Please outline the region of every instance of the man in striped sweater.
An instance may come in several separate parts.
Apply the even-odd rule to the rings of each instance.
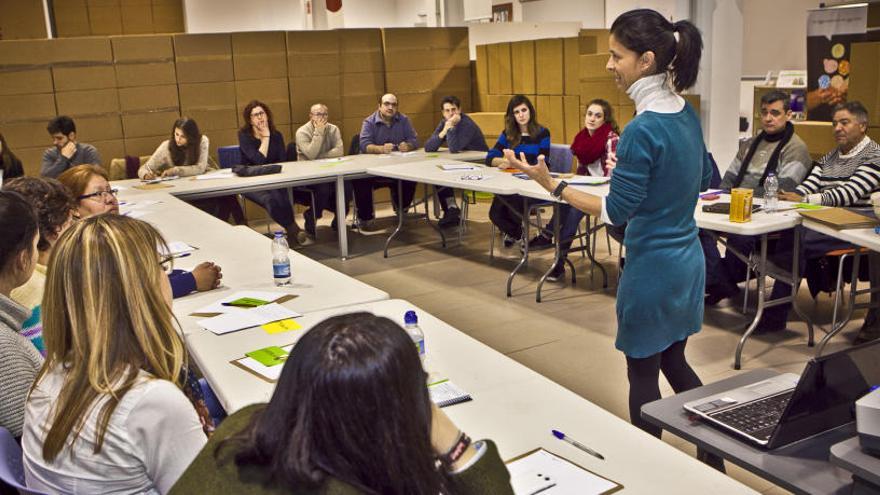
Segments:
[[[867,136],[868,116],[866,108],[856,100],[835,106],[832,120],[834,136],[838,146],[815,164],[807,178],[791,192],[780,192],[779,197],[783,200],[837,207],[870,206],[870,194],[880,188],[880,145]],[[801,272],[807,262],[821,257],[829,251],[852,247],[849,243],[806,229],[802,229],[800,248]],[[785,326],[790,305],[786,304],[767,309],[757,329],[764,331],[783,330]],[[880,321],[877,317],[875,309],[870,309],[856,342],[871,340],[880,336]],[[880,287],[880,256],[872,255],[870,261],[872,287]],[[776,281],[771,298],[782,297],[790,293],[790,285]],[[791,262],[791,247],[785,250],[789,256],[773,261],[783,266]],[[880,295],[874,294],[871,302],[880,303]],[[784,240],[790,242],[791,236],[785,236]]]

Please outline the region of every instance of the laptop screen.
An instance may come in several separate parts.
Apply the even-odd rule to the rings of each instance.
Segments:
[[[810,360],[796,388],[776,430],[770,441],[771,448],[800,440],[854,421],[854,402],[870,391],[873,386],[880,385],[880,341],[876,341]]]

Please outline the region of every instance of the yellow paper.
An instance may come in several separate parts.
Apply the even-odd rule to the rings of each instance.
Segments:
[[[260,326],[269,334],[275,334],[293,330],[298,330],[302,328],[300,324],[293,319],[284,319],[286,320],[281,320],[262,325]]]

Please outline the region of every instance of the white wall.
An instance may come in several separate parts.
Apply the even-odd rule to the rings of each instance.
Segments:
[[[305,25],[304,13],[300,2],[288,0],[248,0],[247,8],[243,8],[243,3],[238,0],[184,0],[185,32],[193,33],[260,31],[283,30],[295,30],[304,29]]]
[[[521,4],[521,21],[526,22],[550,22],[579,21],[584,28],[601,28],[605,26],[605,0],[537,0]]]
[[[642,8],[649,8],[657,11],[664,15],[667,19],[676,20],[689,18],[689,9],[690,1],[686,0],[606,0],[604,12],[605,14],[605,27],[609,28],[617,17],[621,14],[627,11]],[[703,0],[693,0],[699,3],[703,3]]]
[[[806,22],[808,9],[818,8],[820,0],[743,0],[743,27],[748,30],[743,37],[743,75],[762,76],[770,70],[776,72],[781,69],[806,69]]]

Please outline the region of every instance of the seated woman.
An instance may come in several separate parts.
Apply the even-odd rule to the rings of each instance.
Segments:
[[[41,303],[46,279],[46,268],[53,247],[60,236],[73,222],[73,212],[76,206],[65,186],[55,179],[39,177],[20,177],[4,184],[4,190],[19,193],[34,207],[38,215],[39,239],[37,246],[38,258],[33,274],[26,284],[12,291],[11,297],[16,302],[28,308],[30,315],[23,324],[21,333],[30,340],[39,351],[44,354],[45,349],[42,337]]]
[[[47,347],[47,359],[27,399],[22,440],[24,470],[28,487],[50,493],[166,493],[207,441],[195,407],[181,390],[186,362],[185,346],[173,323],[171,290],[156,248],[166,242],[150,223],[117,215],[97,215],[81,221],[62,235],[55,247],[48,268],[44,309],[44,331]]]
[[[77,217],[82,218],[88,218],[92,216],[103,214],[119,214],[119,204],[116,197],[117,191],[111,187],[107,173],[102,167],[94,165],[80,165],[67,170],[58,177],[59,182],[66,186],[71,195],[77,203]],[[175,298],[184,296],[194,291],[206,291],[218,288],[222,278],[221,267],[211,262],[203,262],[195,267],[191,273],[183,270],[174,270],[169,276]]]
[[[275,128],[271,111],[267,105],[254,99],[245,106],[242,116],[245,122],[238,134],[242,165],[260,165],[286,162],[286,150],[283,135]],[[290,202],[286,189],[274,189],[243,194],[246,198],[266,209],[272,220],[286,230],[288,242],[294,248],[306,242],[306,235],[296,223],[293,208]]]
[[[0,362],[3,370],[0,382],[0,426],[8,430],[15,437],[21,436],[25,404],[28,392],[43,363],[43,359],[35,347],[20,332],[23,324],[30,314],[29,309],[13,301],[9,296],[12,290],[23,285],[29,280],[37,262],[39,234],[37,215],[26,199],[16,192],[0,191],[0,243]]]
[[[603,99],[593,99],[587,106],[584,119],[584,127],[575,137],[570,149],[578,160],[577,175],[584,175],[606,177],[611,175],[611,169],[606,162],[609,156],[615,154],[620,132],[614,117],[611,105]],[[560,245],[563,256],[556,264],[546,279],[553,281],[559,280],[565,274],[565,259],[581,221],[585,215],[582,211],[566,205],[560,208],[562,223],[560,233]],[[604,226],[618,241],[622,243],[623,227]]]
[[[9,147],[2,133],[0,133],[0,184],[5,180],[16,178],[24,175],[24,172],[21,160],[15,155]]]
[[[287,360],[270,403],[249,406],[227,418],[170,493],[175,494],[214,493],[267,493],[496,494],[512,494],[508,473],[492,440],[470,441],[430,399],[420,358],[405,330],[391,320],[364,312],[333,317],[315,326],[297,342]]]
[[[524,153],[529,164],[536,164],[538,155],[545,155],[545,160],[549,157],[550,145],[550,132],[538,123],[536,113],[532,104],[526,96],[514,95],[509,102],[505,116],[505,127],[494,146],[487,154],[486,165],[508,169],[509,165],[502,154],[505,149],[512,149],[517,154]],[[490,219],[505,235],[504,242],[506,248],[523,239],[521,216],[526,199],[516,194],[493,198],[489,213]]]

